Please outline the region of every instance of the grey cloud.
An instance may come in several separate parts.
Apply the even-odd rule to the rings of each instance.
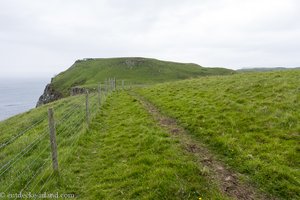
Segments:
[[[52,75],[66,69],[77,59],[87,57],[146,56],[185,62],[193,62],[206,66],[223,66],[233,68],[249,66],[255,67],[290,66],[300,66],[300,58],[296,56],[300,49],[300,15],[298,11],[300,7],[299,1],[293,0],[247,0],[243,1],[233,0],[200,1],[196,0],[183,1],[179,0],[152,0],[148,1],[134,0],[92,0],[88,1],[78,0],[46,0],[42,1],[30,0],[25,1],[17,0],[2,0],[0,4],[0,58],[2,62],[0,68],[3,76],[20,72],[20,76],[27,76]]]

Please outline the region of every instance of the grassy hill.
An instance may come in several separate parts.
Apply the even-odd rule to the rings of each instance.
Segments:
[[[198,142],[204,144],[235,170],[249,178],[251,182],[259,188],[282,199],[300,199],[300,150],[299,146],[300,136],[300,70],[289,70],[291,71],[238,74],[232,76],[216,77],[208,77],[158,85],[140,90],[140,94],[146,97],[165,113],[176,119]]]
[[[114,77],[118,80],[123,80],[128,83],[129,82],[133,84],[150,84],[185,79],[193,77],[213,75],[222,75],[231,74],[235,71],[222,68],[205,68],[195,64],[190,64],[162,61],[154,59],[144,58],[112,58],[102,59],[98,58],[96,59],[86,59],[77,61],[67,70],[54,77],[52,83],[55,90],[61,93],[65,96],[69,95],[70,88],[75,86],[94,87],[99,82],[104,82],[105,79]]]
[[[70,97],[48,104],[11,118],[0,123],[0,193],[50,193],[69,194],[81,199],[226,199],[299,199],[300,195],[299,153],[300,129],[300,70],[295,70],[273,72],[236,74],[229,76],[211,76],[171,82],[172,78],[176,79],[175,73],[169,76],[169,82],[150,85],[143,88],[135,87],[129,90],[112,92],[106,95],[102,93],[100,102],[97,93],[90,94],[90,111],[92,115],[90,126],[86,124],[85,97],[81,95]],[[57,134],[59,169],[59,174],[52,170],[47,117],[48,107],[54,107]],[[66,74],[75,73],[68,78],[79,76],[80,71],[75,68],[83,62],[96,62],[95,60],[77,61],[75,66],[57,76],[53,83]],[[164,80],[148,78],[148,82],[129,77],[135,83],[157,83]],[[103,74],[94,73],[94,83],[80,83],[86,86],[97,84]],[[88,70],[82,70],[82,74],[89,74]],[[149,106],[144,102],[148,102],[154,106]],[[154,60],[150,62],[162,62]]]

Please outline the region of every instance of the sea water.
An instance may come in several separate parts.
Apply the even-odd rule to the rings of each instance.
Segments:
[[[1,78],[0,81],[0,121],[4,120],[17,114],[25,112],[35,107],[39,97],[42,94],[45,87],[49,80],[48,78],[32,78],[28,79],[24,78],[14,79],[5,78],[5,79]]]

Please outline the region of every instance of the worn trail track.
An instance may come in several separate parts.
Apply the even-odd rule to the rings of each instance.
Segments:
[[[213,182],[218,184],[221,191],[226,195],[234,199],[244,200],[271,199],[276,199],[267,195],[263,194],[255,188],[249,184],[240,181],[239,178],[240,174],[236,173],[231,170],[223,163],[217,159],[215,157],[205,146],[192,138],[188,132],[177,124],[176,120],[164,115],[152,104],[143,97],[135,93],[130,94],[135,97],[153,117],[157,121],[159,125],[165,129],[170,133],[171,137],[178,139],[183,149],[194,156],[199,164],[207,173],[203,173],[202,176],[205,175],[209,176],[208,178]]]

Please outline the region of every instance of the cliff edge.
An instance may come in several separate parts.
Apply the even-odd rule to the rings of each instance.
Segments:
[[[215,75],[230,75],[236,72],[232,70],[223,68],[209,68],[203,67],[197,64],[189,63],[181,63],[169,61],[164,61],[150,58],[136,57],[123,57],[119,58],[86,58],[81,60],[77,60],[71,67],[55,76],[48,85],[47,85],[43,94],[39,99],[37,103],[37,107],[71,95],[83,93],[84,89],[81,88],[90,89],[97,88],[99,83],[104,83],[109,78],[113,77],[120,81],[120,80],[135,85],[149,85],[153,84],[201,77]]]
[[[59,99],[63,98],[63,95],[59,92],[55,90],[52,84],[52,83],[48,84],[47,84],[45,89],[43,93],[40,97],[36,105],[36,107],[38,107],[45,104],[55,101]]]

